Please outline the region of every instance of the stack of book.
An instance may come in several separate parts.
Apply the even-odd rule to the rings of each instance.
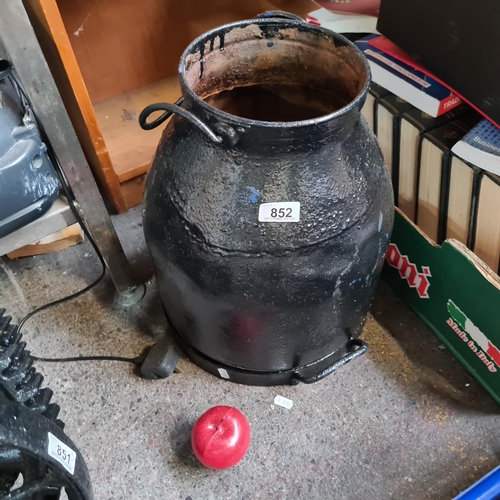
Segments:
[[[393,183],[396,206],[432,240],[440,245],[445,239],[453,238],[465,244],[494,271],[498,273],[500,261],[500,149],[500,129],[481,115],[383,36],[369,35],[356,42],[369,61],[372,73],[373,83],[363,111],[364,116],[377,136]]]
[[[382,275],[395,292],[411,307],[490,394],[500,403],[500,274],[500,93],[498,87],[500,46],[497,25],[500,3],[444,0],[381,0],[379,19],[375,28],[392,41],[371,32],[347,33],[348,38],[355,41],[370,63],[373,83],[363,110],[364,116],[376,135],[392,179],[396,205],[393,231]],[[395,42],[440,75],[442,81],[390,41]],[[327,28],[340,20],[321,16],[317,13],[317,24]],[[349,10],[350,2],[338,2]]]
[[[324,8],[308,13],[306,20],[309,24],[326,28],[336,32],[345,33],[378,33],[376,29],[377,18],[373,16],[347,13],[337,12],[333,12]]]

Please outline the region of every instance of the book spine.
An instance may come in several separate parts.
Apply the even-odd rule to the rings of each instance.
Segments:
[[[438,235],[437,242],[440,246],[446,238],[447,216],[449,185],[451,165],[451,152],[448,151],[443,152],[441,168],[441,180],[439,202]]]
[[[424,74],[418,69],[406,64],[390,55],[375,48],[363,39],[357,43],[360,49],[368,59],[370,63],[379,66],[398,78],[440,102],[458,97],[455,94],[428,75]],[[446,110],[450,110],[453,106],[448,105]]]
[[[373,2],[373,0],[316,0],[316,3],[321,7],[334,12],[338,12],[371,16],[378,17],[378,2]]]
[[[484,170],[479,170],[474,176],[473,183],[471,205],[471,211],[469,223],[469,233],[467,243],[468,248],[473,249],[475,244],[475,232],[479,200],[479,195],[481,179],[482,175],[484,175]]]
[[[373,103],[373,131],[376,136],[378,136],[378,98],[375,98],[374,102]]]
[[[425,75],[418,74],[415,70],[407,69],[402,66],[390,56],[384,55],[372,49],[363,50],[366,57],[371,61],[387,70],[394,75],[420,89],[427,89],[431,87],[431,84],[425,79]]]
[[[321,23],[314,17],[308,14],[306,18],[306,21],[307,23],[312,25],[321,27]]]
[[[392,166],[391,170],[392,176],[392,181],[394,196],[394,202],[395,206],[399,206],[399,188],[400,166],[400,154],[401,120],[401,115],[394,115],[393,118],[393,125],[392,136],[393,140],[392,151]]]
[[[463,102],[461,98],[453,94],[448,97],[442,100],[439,105],[438,112],[438,116],[450,111],[458,106]]]

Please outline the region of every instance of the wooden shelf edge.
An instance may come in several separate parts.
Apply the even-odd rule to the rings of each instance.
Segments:
[[[62,98],[85,154],[94,174],[120,214],[127,211],[127,207],[121,191],[118,177],[115,172],[88,93],[78,64],[57,5],[56,0],[25,0],[25,5],[32,24]]]
[[[143,201],[144,190],[147,177],[147,174],[143,174],[143,175],[136,177],[121,184],[122,193],[127,204],[127,208],[129,209],[141,204]]]
[[[94,109],[112,162],[113,168],[120,182],[124,183],[147,172],[166,123],[152,131],[145,131],[140,128],[138,121],[139,114],[147,105],[157,102],[165,102],[174,103],[181,95],[180,85],[177,75],[126,92],[94,104]]]

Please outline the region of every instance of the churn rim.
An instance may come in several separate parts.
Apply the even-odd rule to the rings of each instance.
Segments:
[[[226,121],[236,121],[238,125],[259,126],[274,128],[289,128],[302,127],[324,123],[344,115],[359,105],[363,103],[366,98],[372,79],[370,66],[366,57],[356,44],[352,42],[342,35],[322,27],[309,24],[304,21],[297,21],[286,18],[261,17],[229,23],[212,29],[199,36],[189,44],[183,53],[179,63],[178,72],[182,91],[195,101],[198,106]],[[355,50],[362,60],[366,70],[366,81],[362,89],[354,99],[345,106],[331,113],[307,120],[276,122],[250,119],[231,114],[212,106],[202,99],[189,87],[184,76],[184,69],[187,57],[195,52],[199,46],[222,33],[237,28],[246,27],[253,24],[281,24],[288,28],[298,26],[311,32],[320,32],[329,37],[339,41]]]

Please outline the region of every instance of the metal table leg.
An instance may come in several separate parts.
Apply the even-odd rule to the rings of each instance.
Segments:
[[[21,0],[11,0],[2,3],[2,11],[0,17],[0,38],[29,97],[34,110],[59,160],[61,167],[77,201],[80,214],[87,224],[103,256],[115,286],[120,295],[119,300],[123,305],[130,305],[141,300],[144,294],[144,285],[138,285],[133,277],[131,269],[98,189],[91,171],[37,39],[26,11]]]

